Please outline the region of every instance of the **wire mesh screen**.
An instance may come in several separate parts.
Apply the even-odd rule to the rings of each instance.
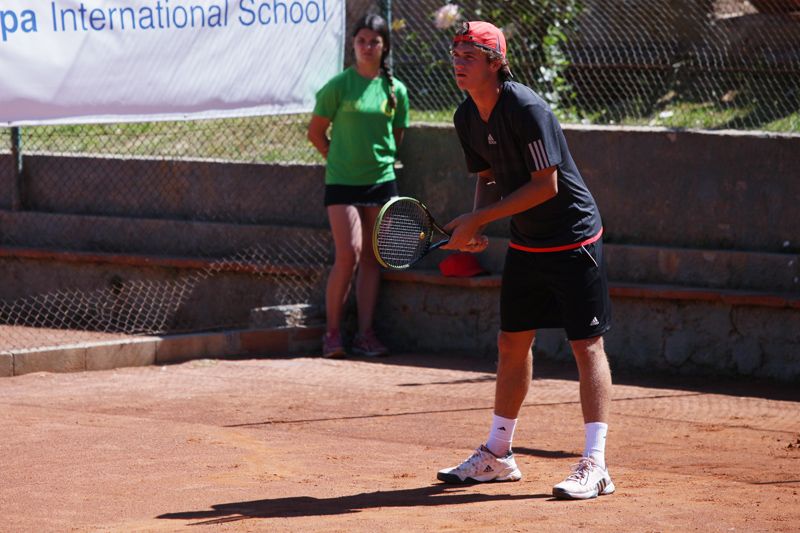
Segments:
[[[248,314],[231,310],[320,301],[324,276],[333,254],[322,200],[322,159],[305,138],[309,113],[241,119],[0,128],[0,239],[5,282],[0,286],[0,339],[3,349],[59,343],[59,331],[137,334],[247,325]],[[706,129],[768,130],[796,134],[800,128],[800,4],[797,0],[631,0],[611,2],[596,0],[467,0],[455,4],[436,0],[392,1],[353,0],[348,2],[347,33],[365,11],[383,12],[391,21],[394,73],[409,86],[412,120],[451,122],[453,109],[465,97],[454,84],[448,47],[459,22],[484,18],[503,28],[508,38],[509,60],[516,79],[531,86],[551,103],[564,123],[627,124]]]
[[[262,162],[319,163],[323,160],[305,139],[310,114],[297,114],[247,118],[192,121],[156,122],[62,126],[22,127],[22,146],[26,154],[44,153],[58,155],[82,154],[173,159],[194,159],[248,162]],[[4,142],[8,142],[9,135],[4,135]]]
[[[321,305],[324,276],[333,254],[322,201],[323,183],[321,160],[304,138],[309,115],[226,120],[67,126],[41,126],[2,130],[8,153],[0,155],[0,178],[5,184],[4,208],[0,211],[0,238],[5,282],[0,287],[0,344],[3,350],[29,349],[125,335],[156,334],[250,326],[253,309],[294,304]]]
[[[631,0],[610,3],[599,0],[476,0],[452,3],[435,0],[393,3],[394,53],[396,74],[409,84],[412,106],[427,119],[445,118],[461,96],[452,81],[448,51],[453,33],[463,20],[489,20],[503,29],[507,37],[509,61],[516,79],[534,88],[554,106],[564,122],[647,125],[704,129],[759,129],[786,132],[800,132],[800,2],[793,0]]]
[[[206,266],[169,280],[129,279],[114,275],[106,286],[91,289],[67,288],[32,294],[12,300],[0,301],[0,324],[49,329],[48,340],[56,339],[58,330],[76,330],[100,333],[149,334],[173,331],[180,328],[174,319],[180,314],[181,308],[191,301],[193,294],[203,281],[225,272],[241,272],[266,276],[275,276],[279,281],[273,289],[268,304],[276,306],[308,302],[312,285],[320,279],[321,273],[319,266],[326,259],[318,254],[317,242],[306,242],[305,253],[287,253],[286,247],[277,242],[258,245],[212,262]],[[12,341],[15,334],[29,337],[33,335],[30,330],[0,329],[0,335],[5,335],[4,342]],[[218,322],[204,324],[207,328],[241,325],[236,323]]]

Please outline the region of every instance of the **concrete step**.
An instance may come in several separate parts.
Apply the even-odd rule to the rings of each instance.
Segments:
[[[750,251],[694,249],[633,245],[607,244],[606,249],[610,280],[636,283],[678,285],[714,289],[736,289],[775,292],[783,292],[800,295],[800,255]]]
[[[269,224],[265,225],[144,218],[46,213],[42,212],[0,210],[0,243],[5,246],[62,250],[109,252],[166,256],[223,257],[246,253],[257,253],[279,264],[323,264],[330,261],[333,247],[329,229],[323,228]]]
[[[800,359],[797,355],[797,347],[800,343],[800,294],[743,291],[642,283],[610,283],[613,311],[613,328],[604,338],[612,366],[640,371],[683,373],[698,375],[749,375],[785,381],[800,381]],[[395,351],[464,351],[490,357],[496,356],[496,335],[500,325],[499,308],[500,275],[493,275],[470,278],[447,278],[430,271],[386,272],[378,308],[376,329]],[[553,359],[572,359],[570,348],[562,329],[540,330],[536,343],[537,353]]]
[[[94,305],[79,307],[80,313],[105,312],[91,323],[103,325],[122,323],[108,310],[164,318],[185,328],[212,329],[223,327],[291,327],[303,322],[306,327],[319,327],[324,299],[325,269],[200,258],[5,248],[0,249],[0,266],[8,283],[0,284],[1,316],[27,316],[26,326],[53,327],[51,323],[30,320],[77,319],[71,294],[96,295]],[[605,338],[613,365],[641,370],[757,376],[790,381],[800,379],[800,362],[795,351],[800,342],[800,297],[797,293],[721,289],[664,284],[611,282],[615,327]],[[385,273],[375,327],[394,351],[462,351],[493,357],[499,321],[498,309],[500,278],[499,274],[469,278],[446,278],[435,269]],[[537,352],[556,359],[571,357],[562,330],[543,330],[537,337]],[[167,302],[168,310],[150,308]],[[308,306],[285,308],[288,303]]]
[[[69,329],[93,329],[99,331],[134,333],[212,329],[224,327],[243,327],[252,323],[252,309],[302,303],[321,307],[324,297],[324,284],[327,266],[323,264],[306,264],[276,263],[270,258],[242,255],[224,258],[174,257],[2,247],[0,251],[0,269],[6,282],[0,285],[0,318],[4,324]]]
[[[313,227],[325,227],[328,219],[323,205],[324,187],[324,166],[295,164],[257,164],[211,161],[134,158],[29,154],[24,157],[25,179],[21,197],[24,209],[47,212],[140,218],[183,219],[239,223],[303,225]]]
[[[800,201],[800,182],[797,177],[800,166],[800,135],[761,132],[711,131],[680,131],[664,128],[571,125],[563,128],[571,153],[600,209],[609,242],[695,249],[733,249],[766,251],[775,253],[800,252],[800,242],[797,238],[797,206]],[[404,166],[400,187],[402,194],[421,199],[430,209],[437,221],[444,223],[471,208],[473,201],[474,179],[468,175],[458,138],[451,124],[418,124],[407,133],[399,154]],[[507,221],[490,225],[488,234],[509,237]]]
[[[274,329],[247,328],[213,332],[158,336],[141,336],[124,338],[101,342],[82,342],[30,349],[16,349],[0,352],[0,377],[10,377],[35,372],[75,372],[137,366],[170,364],[199,359],[221,359],[233,357],[294,357],[306,355],[319,355],[321,348],[321,338],[324,332],[324,326],[286,327]]]
[[[324,310],[324,306],[305,303],[298,304],[289,304],[256,308],[251,310],[250,315],[250,326],[254,328],[264,328],[269,329],[273,328],[323,326],[325,321]]]
[[[610,280],[622,283],[634,283],[671,285],[717,289],[733,289],[800,294],[800,255],[752,251],[696,249],[605,243],[604,247]],[[493,273],[501,273],[508,245],[508,238],[490,237],[490,246],[486,251],[476,256],[483,267]],[[435,251],[428,255],[419,265],[419,269],[436,269],[438,264],[449,252]]]
[[[609,281],[609,291],[611,296],[634,298],[718,302],[734,305],[796,309],[800,309],[800,294],[777,293],[773,292],[695,287],[676,285]],[[392,282],[435,285],[471,289],[500,289],[502,276],[497,274],[482,275],[471,277],[445,277],[437,270],[411,270],[407,271],[386,271],[382,273],[383,279]]]
[[[275,264],[300,264],[315,265],[331,263],[333,246],[330,231],[326,228],[280,224],[248,224],[47,213],[40,212],[0,210],[0,243],[6,246],[169,256],[225,257],[243,253],[258,254]],[[610,279],[614,281],[713,288],[800,293],[800,254],[734,250],[717,250],[606,243],[605,247]],[[490,272],[501,273],[509,239],[493,236],[487,251],[476,257]],[[428,255],[418,266],[423,269],[435,269],[448,252],[437,251]]]

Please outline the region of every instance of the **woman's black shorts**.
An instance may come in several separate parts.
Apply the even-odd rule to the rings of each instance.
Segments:
[[[602,239],[573,250],[554,252],[528,252],[508,248],[502,280],[501,297],[501,331],[515,332],[548,328],[565,328],[569,340],[579,340],[600,336],[611,328],[611,311],[606,268],[603,256]]]
[[[398,191],[396,180],[393,180],[372,185],[360,186],[338,185],[326,185],[324,203],[325,207],[332,205],[381,206],[394,197],[398,196]]]

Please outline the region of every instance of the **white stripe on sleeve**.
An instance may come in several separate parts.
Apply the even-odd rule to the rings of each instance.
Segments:
[[[541,169],[541,162],[538,154],[534,149],[534,143],[529,143],[528,145],[535,167],[537,171]]]
[[[536,149],[540,155],[543,164],[539,170],[546,168],[550,166],[548,157],[542,140],[538,140],[535,144]]]
[[[528,144],[529,149],[535,166],[537,171],[550,167],[549,159],[542,140],[538,140]]]

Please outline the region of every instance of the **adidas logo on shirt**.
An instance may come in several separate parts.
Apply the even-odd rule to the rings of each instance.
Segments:
[[[488,144],[492,145],[496,145],[497,143],[494,139],[490,133],[488,136]]]

